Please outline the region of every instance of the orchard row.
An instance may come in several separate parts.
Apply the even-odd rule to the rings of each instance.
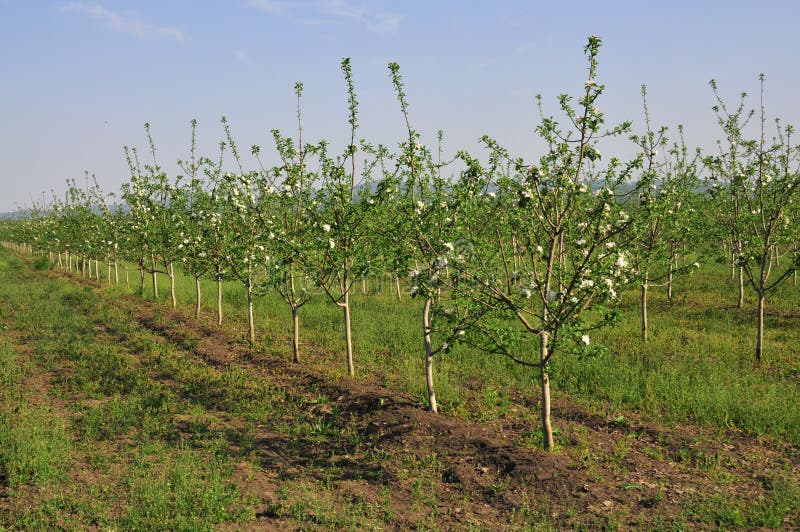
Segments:
[[[301,118],[302,83],[296,84],[298,130],[294,139],[273,130],[279,165],[264,166],[259,146],[251,147],[255,169],[247,168],[226,120],[222,120],[224,139],[214,157],[198,156],[195,149],[196,121],[192,122],[189,156],[178,162],[184,175],[171,177],[161,169],[147,123],[147,163],[136,149],[124,149],[131,174],[118,199],[94,187],[82,189],[71,180],[65,198],[27,211],[23,219],[3,226],[3,241],[50,253],[61,267],[99,274],[98,261],[106,263],[108,281],[118,282],[120,261],[137,264],[142,290],[149,276],[157,296],[159,274],[169,276],[173,306],[176,263],[196,280],[199,315],[201,278],[218,281],[218,320],[222,323],[222,282],[237,280],[247,293],[250,341],[254,341],[253,298],[277,290],[293,319],[294,361],[301,362],[299,309],[313,297],[326,297],[342,310],[347,371],[355,373],[350,302],[354,284],[369,275],[389,276],[421,302],[420,333],[430,408],[437,411],[433,367],[435,356],[462,342],[486,352],[502,354],[540,374],[544,447],[553,449],[548,364],[558,352],[571,351],[588,357],[604,349],[592,341],[592,332],[614,321],[619,293],[634,286],[641,294],[642,341],[648,341],[648,288],[665,284],[670,298],[673,279],[712,258],[730,261],[732,275],[738,277],[740,307],[746,284],[757,294],[756,359],[763,357],[763,307],[768,294],[800,266],[798,251],[798,150],[792,143],[793,129],[779,124],[769,139],[764,109],[749,111],[744,96],[734,109],[719,98],[714,110],[722,132],[718,153],[709,156],[686,147],[681,129],[676,140],[669,140],[667,129],[651,127],[643,86],[644,128],[635,133],[630,122],[608,127],[596,104],[605,87],[596,81],[600,40],[591,36],[585,49],[589,76],[577,99],[559,96],[560,122],[542,111],[537,132],[547,148],[536,160],[514,157],[490,137],[481,138],[489,156],[480,158],[461,150],[452,160],[442,161],[441,131],[437,147],[423,145],[411,119],[398,64],[388,65],[407,135],[394,150],[357,139],[358,106],[349,59],[342,62],[349,111],[350,139],[343,153],[333,153],[327,141],[305,142]],[[628,137],[638,153],[629,160],[602,157],[598,146],[609,137]]]

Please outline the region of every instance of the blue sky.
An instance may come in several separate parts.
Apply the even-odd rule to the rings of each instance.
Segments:
[[[444,130],[447,153],[463,148],[478,151],[476,139],[486,133],[528,160],[538,156],[536,94],[541,93],[548,111],[556,112],[556,95],[581,91],[587,73],[582,49],[589,34],[603,38],[598,79],[608,87],[599,104],[610,122],[629,119],[642,128],[640,84],[647,83],[652,121],[671,127],[684,123],[690,143],[711,149],[719,133],[711,107],[715,103],[707,82],[715,77],[724,96],[734,100],[742,90],[750,93],[756,106],[760,71],[767,76],[767,112],[800,125],[796,94],[800,73],[794,24],[800,19],[800,1],[574,1],[566,4],[547,1],[233,0],[88,1],[0,0],[0,100],[3,112],[0,121],[0,211],[12,210],[52,191],[63,192],[66,177],[82,178],[85,169],[96,175],[104,189],[115,192],[128,176],[122,146],[145,148],[144,122],[151,122],[161,164],[171,173],[177,172],[176,160],[187,156],[191,118],[198,118],[199,149],[212,156],[223,134],[219,120],[226,115],[240,148],[260,144],[264,153],[272,154],[270,130],[295,131],[293,83],[304,82],[304,136],[308,141],[325,138],[340,146],[348,132],[345,87],[339,65],[343,57],[351,57],[360,104],[360,137],[394,146],[402,139],[403,125],[385,64],[400,62],[410,103],[412,123],[432,145],[438,128]]]

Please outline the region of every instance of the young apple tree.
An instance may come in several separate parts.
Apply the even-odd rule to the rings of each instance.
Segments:
[[[371,149],[360,149],[356,142],[356,133],[358,126],[358,108],[350,59],[345,57],[341,64],[346,83],[348,103],[348,123],[350,127],[349,143],[342,154],[336,158],[329,156],[326,142],[320,142],[315,153],[319,161],[319,187],[311,208],[307,211],[313,232],[309,233],[308,244],[311,252],[305,255],[303,268],[311,277],[316,286],[320,287],[331,301],[343,311],[347,373],[352,376],[355,372],[352,335],[350,299],[354,283],[367,272],[369,265],[369,241],[368,219],[375,210],[375,202],[371,199],[370,181],[377,159],[369,157]],[[365,157],[359,172],[357,156],[360,151]]]
[[[456,186],[440,176],[441,162],[435,163],[430,150],[420,142],[420,134],[411,127],[406,96],[398,64],[391,62],[388,66],[409,137],[400,146],[396,172],[385,174],[378,188],[378,198],[386,221],[385,232],[396,237],[388,240],[397,257],[414,266],[410,271],[411,296],[425,300],[421,312],[421,333],[425,359],[425,375],[429,407],[434,412],[438,412],[434,380],[433,363],[435,355],[449,351],[476,317],[464,310],[480,310],[479,306],[461,305],[453,296],[459,293],[450,285],[449,260],[460,259],[459,254],[465,252],[457,239],[460,220],[471,211],[463,208],[471,201],[482,198],[487,185],[464,187]],[[395,200],[394,189],[400,189],[403,193]]]
[[[299,81],[294,87],[297,103],[298,136],[296,145],[292,139],[281,135],[279,131],[273,129],[273,136],[281,164],[267,173],[259,157],[259,147],[253,146],[253,152],[262,168],[261,177],[258,182],[259,193],[262,198],[271,198],[274,206],[273,217],[262,220],[270,229],[273,258],[271,267],[266,271],[266,282],[278,292],[291,311],[292,329],[293,362],[300,363],[300,336],[299,309],[310,300],[314,292],[305,286],[303,264],[312,251],[307,244],[313,228],[310,224],[315,203],[313,187],[317,174],[308,170],[306,162],[309,154],[316,152],[316,145],[303,145],[301,105],[303,86]],[[275,186],[280,180],[281,190],[277,190]]]
[[[757,316],[755,358],[758,363],[762,360],[764,348],[764,313],[767,294],[773,291],[800,267],[796,255],[792,262],[780,266],[775,259],[781,246],[790,246],[797,233],[796,222],[792,220],[800,194],[800,148],[792,143],[793,127],[789,125],[784,126],[776,119],[776,135],[771,139],[767,140],[766,113],[764,102],[764,74],[760,76],[761,87],[758,138],[746,139],[744,129],[750,117],[756,114],[754,110],[747,113],[743,110],[746,94],[742,94],[741,103],[735,111],[730,111],[718,92],[716,83],[712,80],[711,85],[718,103],[714,108],[720,125],[727,139],[727,150],[722,150],[719,156],[708,157],[705,162],[712,172],[711,179],[725,181],[728,229],[735,247],[737,263],[741,273],[756,293],[757,301]]]
[[[614,159],[601,169],[597,138],[627,132],[631,124],[625,123],[605,132],[600,129],[605,119],[595,104],[605,87],[596,81],[597,57],[601,42],[598,37],[590,37],[585,48],[589,63],[588,78],[577,106],[573,108],[571,96],[561,95],[558,102],[571,127],[564,128],[553,118],[543,116],[537,131],[548,149],[536,162],[531,164],[515,158],[505,165],[497,162],[505,157],[504,151],[490,141],[492,166],[498,173],[490,179],[497,185],[498,215],[495,226],[470,224],[463,235],[473,244],[470,254],[451,263],[451,274],[458,277],[453,283],[462,296],[489,311],[467,335],[466,341],[492,352],[504,354],[516,362],[537,370],[540,378],[542,435],[544,447],[550,451],[555,447],[551,422],[550,364],[557,352],[571,349],[587,355],[600,349],[591,343],[590,333],[610,321],[614,315],[603,306],[616,298],[629,273],[629,255],[622,239],[632,219],[619,204],[635,168],[641,167],[641,158],[624,165]],[[534,349],[531,337],[538,339],[538,346]],[[502,169],[510,167],[512,171],[503,176]],[[467,170],[475,172],[473,162]]]
[[[639,147],[644,164],[639,180],[638,204],[632,211],[635,220],[626,236],[630,241],[632,270],[640,289],[641,336],[644,342],[648,342],[648,291],[651,286],[667,286],[670,301],[672,296],[672,282],[675,275],[691,269],[695,265],[679,267],[675,265],[678,246],[692,226],[693,211],[691,200],[698,182],[696,175],[697,156],[689,160],[681,129],[681,144],[673,146],[661,163],[657,158],[659,149],[664,150],[668,144],[665,126],[656,131],[652,129],[646,98],[646,88],[643,84],[642,91],[646,130],[642,135],[631,135],[631,140]]]

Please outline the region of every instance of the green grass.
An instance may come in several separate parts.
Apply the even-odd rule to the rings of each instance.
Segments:
[[[726,428],[735,428],[753,434],[768,434],[800,444],[800,411],[795,406],[800,400],[800,385],[795,377],[800,371],[800,328],[796,326],[800,317],[768,316],[766,333],[767,359],[760,367],[754,363],[754,314],[753,310],[729,308],[736,288],[719,279],[724,273],[717,268],[683,281],[680,289],[680,300],[671,306],[656,296],[651,304],[650,324],[652,329],[649,342],[645,345],[637,338],[639,324],[632,298],[624,306],[623,320],[618,327],[603,331],[597,340],[609,346],[611,352],[603,358],[585,360],[563,357],[558,361],[558,385],[575,395],[589,399],[609,401],[614,407],[640,410],[654,417],[676,422],[688,421]],[[800,289],[785,285],[771,309],[799,308]]]
[[[10,342],[0,339],[0,474],[8,486],[13,488],[25,484],[40,486],[63,480],[70,463],[70,454],[71,442],[63,421],[54,416],[47,407],[29,404],[29,397],[20,387],[21,382],[34,370],[25,360],[18,356]]]
[[[300,523],[302,528],[322,529],[373,530],[382,530],[392,523],[395,517],[389,505],[389,493],[383,493],[379,501],[368,501],[355,495],[342,502],[337,500],[332,493],[323,486],[301,480],[287,480],[282,483],[268,507],[267,513],[274,517],[290,518]]]
[[[139,362],[145,357],[167,357],[175,351],[145,331],[133,327],[125,313],[88,290],[64,280],[36,276],[26,264],[12,256],[5,256],[0,271],[0,307],[4,316],[13,316],[13,341],[0,340],[0,476],[14,504],[0,509],[0,526],[24,529],[83,529],[90,527],[159,530],[209,530],[222,523],[238,523],[254,519],[253,503],[233,481],[233,457],[214,432],[183,433],[183,419],[205,413],[204,409],[175,395],[180,392],[154,378],[152,368]],[[24,355],[13,349],[15,343],[27,346]]]
[[[172,530],[179,531],[212,530],[215,524],[246,521],[254,517],[252,510],[247,506],[241,504],[241,494],[237,485],[230,481],[231,467],[226,460],[218,458],[207,459],[202,453],[185,450],[174,453],[162,448],[156,447],[142,450],[140,455],[136,457],[136,465],[126,474],[125,483],[131,495],[123,518],[120,523],[123,528],[135,530]]]
[[[17,404],[9,413],[8,405],[4,405],[0,418],[0,468],[7,483],[12,488],[25,484],[41,486],[64,480],[66,472],[71,463],[70,458],[71,440],[64,425],[48,408],[31,406],[24,404]]]
[[[737,528],[757,528],[761,527],[776,529],[783,528],[786,524],[783,519],[792,510],[797,511],[800,489],[795,482],[785,478],[776,478],[769,481],[767,496],[754,500],[736,500],[727,495],[715,494],[701,498],[697,497],[688,500],[684,509],[685,517],[697,522],[726,529]]]

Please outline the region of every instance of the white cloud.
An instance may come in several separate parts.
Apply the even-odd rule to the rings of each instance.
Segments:
[[[187,39],[182,29],[154,25],[128,16],[113,12],[99,4],[73,1],[64,5],[62,10],[79,12],[101,22],[106,27],[111,30],[132,35],[140,39],[169,39],[179,42],[183,42]]]
[[[284,0],[248,0],[246,6],[273,15],[283,15],[295,10],[299,21],[306,24],[318,24],[328,22],[332,19],[347,19],[358,23],[371,32],[379,34],[391,33],[398,29],[402,20],[401,15],[383,10],[375,0],[298,0],[294,1]]]

